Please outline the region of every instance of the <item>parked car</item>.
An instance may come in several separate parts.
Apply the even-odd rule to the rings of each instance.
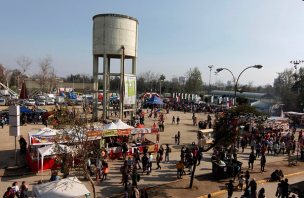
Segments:
[[[7,105],[6,104],[6,99],[2,99],[1,97],[0,101],[0,105],[3,106]]]
[[[33,99],[29,99],[25,101],[25,105],[30,106],[34,106],[35,104],[35,100]]]
[[[45,100],[38,100],[37,103],[38,106],[45,106],[46,104]]]
[[[18,103],[20,106],[24,106],[25,104],[25,100],[19,100]]]

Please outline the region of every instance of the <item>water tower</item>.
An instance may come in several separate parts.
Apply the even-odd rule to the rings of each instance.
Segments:
[[[135,109],[136,91],[136,63],[137,51],[138,29],[138,20],[130,16],[118,14],[98,14],[93,17],[93,75],[94,83],[93,88],[94,92],[93,111],[93,118],[98,118],[98,111],[103,111],[103,119],[106,119],[109,112],[112,111],[119,111],[119,118],[123,119],[124,112],[129,111],[133,113]],[[111,89],[110,84],[110,77],[115,76],[120,77],[120,87],[119,91],[120,97],[119,108],[114,110],[109,107]],[[111,73],[111,67],[110,60],[113,59],[120,59],[120,73]],[[132,59],[132,74],[125,74],[125,59]],[[98,82],[99,76],[103,76],[103,91],[98,91]],[[98,108],[98,93],[103,93],[103,102],[102,104],[103,108]],[[101,74],[99,71],[99,57],[103,58],[103,68]],[[127,104],[129,108],[125,108]]]

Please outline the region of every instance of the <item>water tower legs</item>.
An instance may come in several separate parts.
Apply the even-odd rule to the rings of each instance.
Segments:
[[[93,120],[97,118],[98,118],[98,108],[97,110],[98,106],[98,56],[94,55],[93,56],[93,81],[94,79],[93,86],[93,92],[94,90],[93,95]]]

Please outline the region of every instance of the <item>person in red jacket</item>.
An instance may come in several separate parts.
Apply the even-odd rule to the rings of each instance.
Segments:
[[[15,196],[13,189],[10,187],[8,187],[6,192],[4,193],[3,198],[14,198]]]

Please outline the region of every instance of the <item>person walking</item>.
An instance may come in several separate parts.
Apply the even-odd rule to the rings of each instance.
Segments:
[[[126,142],[124,142],[122,148],[122,150],[123,160],[127,159],[126,158],[126,156],[128,151],[128,147]]]
[[[177,145],[181,144],[180,143],[180,131],[178,131],[177,138]]]
[[[289,197],[288,194],[289,194],[288,189],[289,188],[288,179],[285,179],[283,183],[281,184],[283,184],[282,187],[282,198],[288,198]]]
[[[250,187],[251,193],[251,197],[256,198],[257,196],[257,184],[255,178],[253,178],[250,182],[248,187]]]
[[[151,175],[150,174],[152,171],[152,165],[153,157],[152,153],[149,153],[148,164],[148,168],[147,175]]]
[[[125,159],[124,164],[125,165],[121,166],[120,171],[122,174],[122,182],[125,187],[125,191],[129,190],[128,189],[128,186],[127,186],[129,182],[128,181],[128,167],[127,162]]]
[[[259,141],[256,145],[256,158],[259,158],[260,154],[261,145]]]
[[[278,155],[277,151],[278,153],[278,142],[274,142],[273,147],[274,152],[274,156],[277,154]]]
[[[179,125],[180,118],[179,117],[178,115],[176,121],[177,121],[177,125]]]
[[[175,124],[175,116],[173,116],[172,119],[172,124]]]
[[[230,179],[229,183],[225,184],[227,185],[228,197],[229,198],[231,198],[233,194],[233,189],[234,187],[232,179],[231,181]]]
[[[176,163],[177,173],[177,179],[182,179],[182,175],[184,168],[184,163],[183,165],[182,161],[180,161]]]
[[[248,169],[250,169],[250,166],[252,170],[253,168],[254,160],[257,158],[255,157],[253,152],[252,151],[249,157],[248,166],[249,166]]]
[[[266,172],[264,170],[266,163],[266,158],[264,153],[261,158],[261,172]]]
[[[251,141],[251,150],[253,153],[256,145],[256,142],[253,138]]]
[[[248,170],[247,170],[245,174],[245,178],[246,188],[249,188],[249,186],[250,174]]]
[[[142,160],[143,174],[146,170],[148,161],[148,158],[145,153],[143,157],[142,156]]]
[[[168,144],[166,144],[165,155],[165,159],[164,163],[169,163],[169,153],[171,153],[171,149]]]
[[[161,169],[160,163],[161,159],[159,152],[157,152],[156,162],[157,164],[157,169],[156,167],[157,171],[159,169]]]
[[[137,189],[138,175],[136,167],[135,169],[134,167],[131,175],[132,182],[132,186],[136,186]]]
[[[131,194],[131,198],[139,198],[139,192],[135,185],[133,185]]]
[[[203,158],[203,154],[201,150],[199,148],[197,155],[197,159],[198,163],[197,166],[199,166],[202,158]]]
[[[243,137],[241,141],[242,153],[244,153],[244,149],[246,145],[246,143]]]

